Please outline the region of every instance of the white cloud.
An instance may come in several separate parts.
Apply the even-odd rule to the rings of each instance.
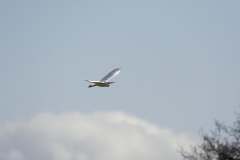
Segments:
[[[72,113],[52,114],[48,113],[40,114],[26,120],[14,120],[6,122],[0,126],[0,159],[3,160],[59,160],[138,160],[144,160],[149,159],[153,160],[166,159],[176,160],[181,159],[180,155],[176,152],[178,146],[177,142],[184,143],[192,143],[194,139],[191,135],[184,133],[175,133],[168,129],[161,128],[155,125],[130,115],[128,115],[122,112],[101,112],[90,114],[83,114],[76,112]]]

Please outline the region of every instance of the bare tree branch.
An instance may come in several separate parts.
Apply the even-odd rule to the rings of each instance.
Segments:
[[[237,119],[233,124],[232,126],[227,126],[223,123],[220,122],[216,120],[215,123],[215,130],[210,132],[212,133],[209,135],[201,131],[200,137],[202,138],[202,141],[200,145],[194,146],[189,146],[190,150],[191,151],[186,151],[185,147],[182,145],[178,146],[180,147],[179,151],[182,157],[187,160],[240,160],[240,114],[237,113]]]

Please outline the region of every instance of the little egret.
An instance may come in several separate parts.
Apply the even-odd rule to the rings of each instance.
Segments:
[[[84,80],[90,83],[92,83],[95,85],[89,85],[88,88],[95,87],[93,86],[105,87],[109,87],[111,83],[115,83],[113,82],[109,82],[107,81],[117,75],[120,71],[122,69],[118,68],[116,69],[115,69],[109,73],[103,78],[99,81]]]

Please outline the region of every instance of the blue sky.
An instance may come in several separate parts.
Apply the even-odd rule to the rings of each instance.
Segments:
[[[235,118],[234,112],[239,111],[240,97],[240,42],[239,1],[224,1],[220,0],[206,1],[138,1],[131,1],[40,1],[14,1],[0,1],[0,8],[1,23],[0,28],[0,74],[0,102],[1,112],[0,119],[2,123],[21,117],[31,117],[43,113],[60,114],[74,112],[89,114],[97,112],[113,112],[118,111],[135,116],[164,128],[168,128],[177,132],[189,132],[197,134],[201,128],[207,131],[214,128],[214,119],[218,119],[228,124],[232,123]],[[99,80],[110,71],[119,67],[123,70],[113,79],[114,83],[108,88],[87,88],[88,84],[83,79]]]
[[[213,118],[220,118],[224,121],[232,120],[233,112],[237,110],[240,98],[239,50],[240,34],[239,30],[240,24],[238,20],[239,13],[237,1],[187,2],[130,1],[114,2],[81,2],[77,1],[67,2],[10,2],[4,1],[1,5],[1,67],[1,97],[2,119],[12,118],[16,116],[26,116],[45,111],[55,112],[76,111],[86,112],[111,110],[119,110],[139,116],[152,122],[172,128],[183,129],[195,129],[205,125],[211,125]],[[96,80],[100,79],[111,70],[120,66],[123,72],[114,79],[116,83],[110,88],[96,88],[89,90],[83,79],[87,78]]]

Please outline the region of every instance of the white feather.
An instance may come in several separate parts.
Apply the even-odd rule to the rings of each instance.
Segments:
[[[118,68],[117,68],[115,69],[109,73],[104,77],[100,80],[102,81],[98,81],[84,80],[90,83],[92,83],[95,85],[89,85],[89,89],[91,87],[97,86],[102,87],[109,87],[110,84],[115,82],[109,82],[107,81],[117,75],[120,71],[122,69]]]
[[[120,71],[122,69],[118,68],[116,69],[115,69],[109,73],[103,78],[102,77],[101,82],[106,82],[110,79],[117,75]]]

